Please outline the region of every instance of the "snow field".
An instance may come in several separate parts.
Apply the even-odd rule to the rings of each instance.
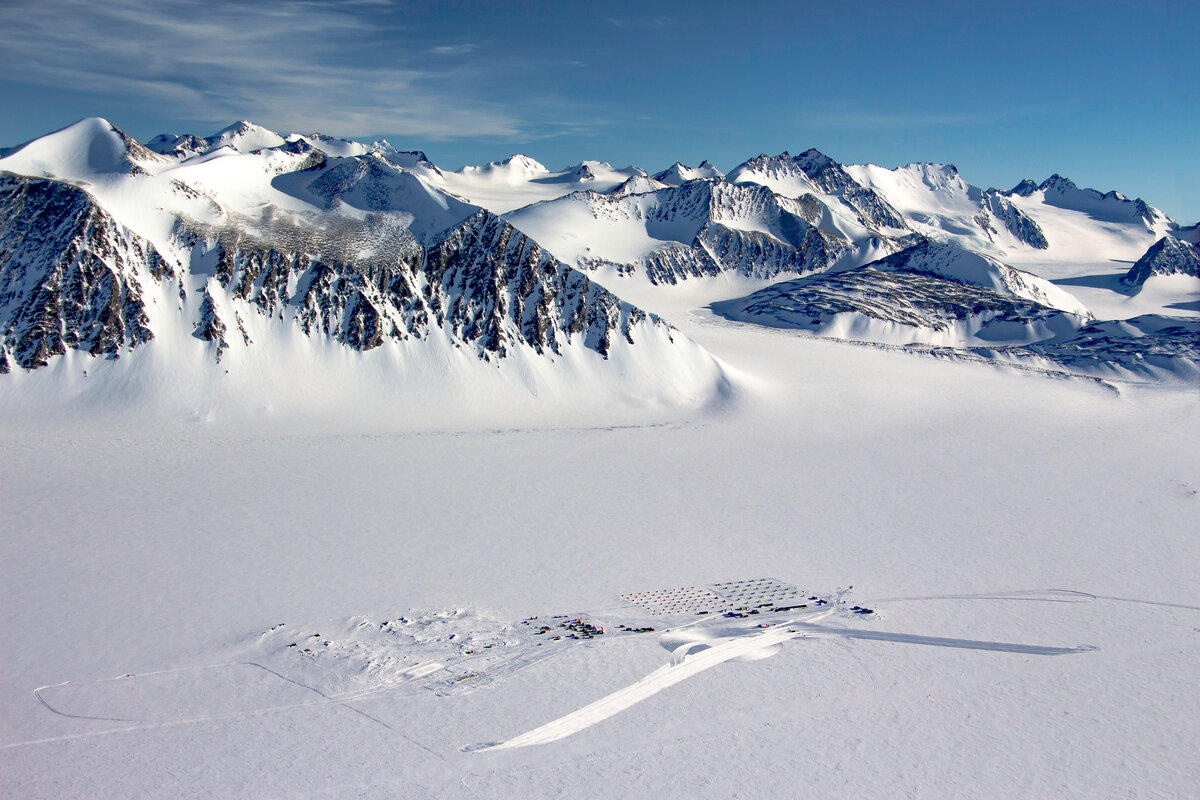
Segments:
[[[205,422],[63,419],[57,429],[5,420],[0,502],[8,519],[1,552],[3,606],[38,611],[6,617],[2,631],[10,651],[0,688],[9,717],[4,744],[54,740],[5,748],[5,790],[17,796],[89,796],[97,786],[125,795],[273,794],[300,769],[314,790],[436,797],[695,791],[785,793],[799,781],[818,794],[877,797],[955,794],[1086,797],[1155,790],[1186,795],[1197,768],[1194,642],[1200,611],[1112,601],[874,601],[1054,587],[1198,607],[1194,580],[1197,400],[1192,390],[1121,385],[1119,395],[1082,382],[1050,381],[988,366],[910,358],[685,314],[680,325],[721,359],[736,363],[737,394],[723,411],[651,426],[512,429],[498,410],[479,427],[438,434],[406,432],[404,415],[357,416],[323,429],[310,419],[255,428]],[[622,586],[706,586],[740,574],[801,576],[807,586],[857,585],[854,597],[883,616],[871,629],[918,636],[1100,649],[1067,659],[830,637],[795,641],[768,659],[706,670],[564,739],[531,748],[461,754],[461,746],[518,737],[640,680],[665,664],[655,633],[583,641],[475,691],[435,695],[378,662],[396,690],[349,701],[285,711],[264,708],[295,703],[285,682],[234,670],[264,693],[239,716],[171,724],[108,734],[121,724],[59,717],[37,703],[38,687],[248,660],[243,648],[281,620],[332,642],[339,629],[307,620],[398,620],[397,610],[476,604],[492,619],[517,620],[537,609],[604,608]],[[312,670],[310,684],[333,696],[373,685],[370,666]],[[187,680],[173,704],[207,711],[199,699],[215,687]]]

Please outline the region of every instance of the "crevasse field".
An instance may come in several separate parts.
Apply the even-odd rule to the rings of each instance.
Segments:
[[[1200,782],[1200,459],[1200,396],[1193,385],[1109,383],[909,354],[730,322],[688,302],[630,298],[665,317],[721,361],[729,382],[716,397],[683,406],[529,391],[528,380],[477,382],[428,401],[328,379],[276,383],[277,398],[235,408],[209,396],[165,411],[125,385],[90,395],[92,406],[35,408],[37,373],[11,392],[0,426],[1,772],[6,797],[1186,797]],[[701,606],[733,581],[746,583],[806,607],[742,617],[653,613],[638,593],[667,588]]]

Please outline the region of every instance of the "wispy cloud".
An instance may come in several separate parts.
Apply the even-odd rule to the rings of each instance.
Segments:
[[[430,52],[435,54],[451,56],[458,55],[464,55],[478,49],[479,45],[471,43],[465,43],[457,45],[446,45],[430,48]]]
[[[0,3],[0,68],[8,79],[127,98],[160,106],[163,116],[207,122],[249,118],[283,131],[319,129],[347,137],[384,133],[444,138],[467,136],[520,137],[528,133],[521,110],[483,90],[496,77],[470,65],[430,59],[428,53],[450,56],[470,53],[477,45],[418,46],[388,14],[392,0],[360,0],[331,4],[303,0],[249,4],[227,0],[103,0],[42,0]]]

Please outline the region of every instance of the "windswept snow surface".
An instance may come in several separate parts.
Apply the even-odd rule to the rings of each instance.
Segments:
[[[799,785],[814,796],[1029,797],[1187,796],[1194,789],[1200,754],[1200,587],[1197,583],[1200,398],[1192,388],[1052,380],[980,364],[936,361],[726,322],[655,286],[638,298],[731,366],[736,399],[718,411],[608,420],[560,411],[543,421],[541,399],[519,406],[478,401],[477,414],[460,418],[450,405],[440,425],[346,394],[341,418],[248,414],[240,427],[228,419],[5,415],[0,423],[4,669],[0,681],[3,793],[12,797],[357,795],[369,797],[791,795]],[[546,658],[518,621],[587,612],[620,620],[619,595],[658,587],[716,584],[769,575],[811,591],[855,584],[845,598],[876,613],[818,621],[830,629],[784,641],[772,657],[718,663],[562,738],[515,748],[472,752],[471,744],[510,741],[642,680],[671,659],[662,636],[671,619],[642,616],[655,631],[572,640]],[[1057,658],[986,643],[1069,649]],[[732,621],[753,632],[760,616]]]

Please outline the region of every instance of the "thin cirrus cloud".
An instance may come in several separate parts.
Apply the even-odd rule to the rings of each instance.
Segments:
[[[440,55],[464,55],[478,49],[478,45],[470,43],[455,45],[446,45],[430,48],[430,52]]]
[[[71,89],[157,105],[165,116],[211,122],[246,117],[280,129],[322,129],[353,137],[383,132],[443,139],[466,136],[525,137],[528,125],[516,108],[487,97],[481,88],[488,76],[452,57],[468,55],[477,45],[459,44],[436,47],[405,47],[405,29],[388,20],[389,0],[361,0],[331,6],[312,2],[249,4],[219,1],[169,0],[148,3],[137,0],[45,0],[35,3],[0,3],[0,65],[8,80]],[[429,63],[429,52],[445,57]]]

